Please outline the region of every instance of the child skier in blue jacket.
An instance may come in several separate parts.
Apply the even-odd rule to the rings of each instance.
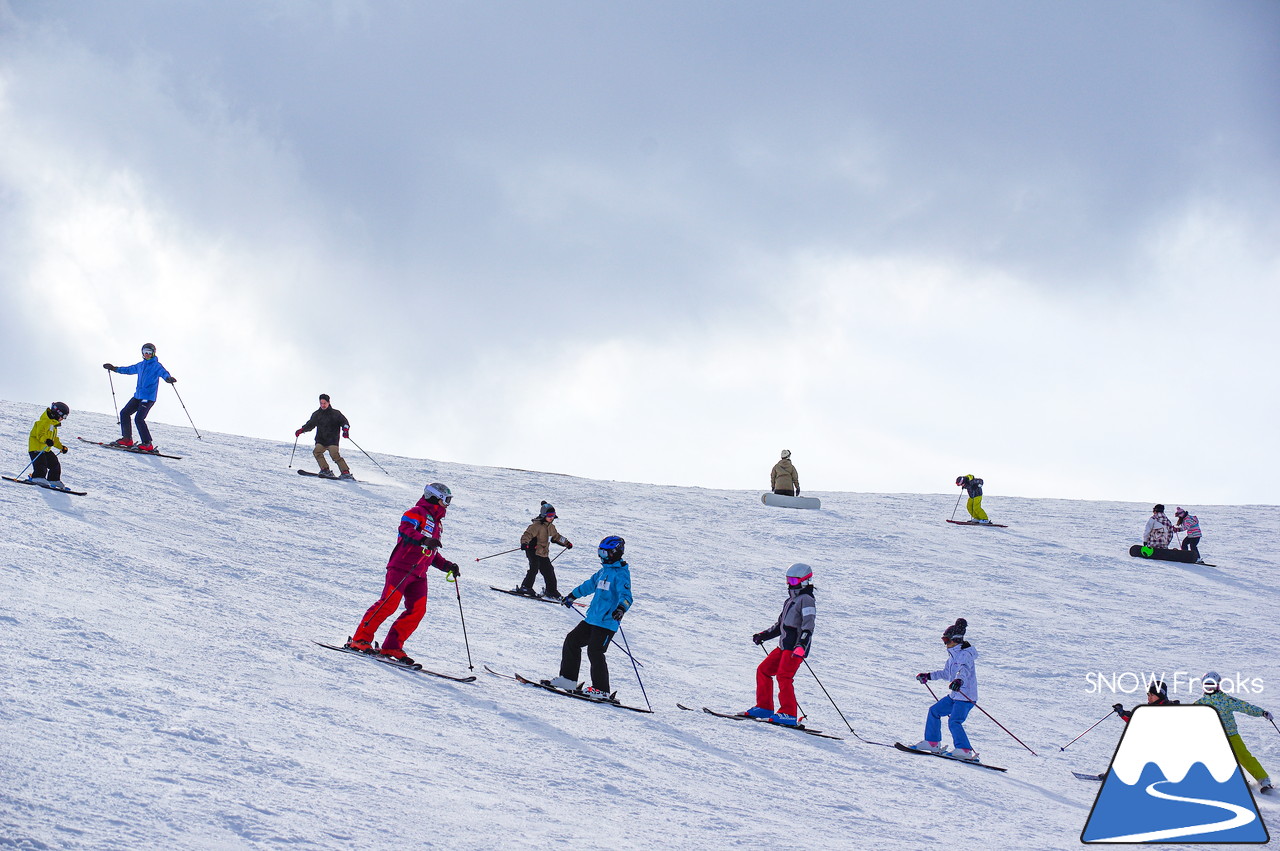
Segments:
[[[576,599],[591,595],[593,599],[583,620],[566,635],[563,646],[560,676],[549,681],[551,685],[569,691],[577,691],[582,648],[586,647],[590,664],[592,684],[580,690],[581,694],[596,700],[610,700],[609,674],[605,654],[622,618],[633,603],[629,566],[623,559],[625,540],[612,534],[601,541],[597,551],[603,567],[563,598],[563,605],[571,607]]]
[[[122,437],[113,444],[126,448],[135,448],[140,451],[151,452],[156,451],[145,419],[158,398],[158,384],[161,379],[171,384],[177,381],[156,357],[156,346],[147,342],[141,349],[143,360],[131,366],[118,367],[108,363],[103,364],[104,369],[118,374],[137,375],[137,385],[133,396],[120,413]],[[141,443],[136,445],[132,438],[131,415],[136,422]]]

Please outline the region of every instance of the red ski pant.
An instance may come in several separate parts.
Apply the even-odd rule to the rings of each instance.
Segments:
[[[777,678],[779,704],[779,712],[795,716],[799,714],[793,684],[794,675],[802,663],[802,658],[794,655],[792,651],[775,648],[757,668],[757,689],[756,706],[770,710],[774,710],[773,689],[773,677]]]
[[[357,629],[354,639],[371,642],[380,626],[399,606],[403,598],[404,612],[394,621],[382,645],[383,649],[402,649],[404,643],[414,632],[424,616],[428,597],[428,582],[426,576],[416,576],[406,571],[388,568],[381,598],[369,608]]]

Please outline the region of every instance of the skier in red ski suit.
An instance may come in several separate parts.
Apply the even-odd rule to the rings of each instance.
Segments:
[[[403,649],[403,644],[417,628],[424,615],[428,596],[427,572],[432,566],[456,578],[461,573],[458,565],[444,558],[438,551],[441,545],[442,522],[452,497],[448,487],[437,482],[426,486],[422,498],[402,516],[398,532],[399,537],[387,564],[384,588],[380,597],[366,612],[354,636],[348,640],[346,647],[366,652],[379,652],[404,664],[415,664]],[[405,609],[392,625],[380,649],[374,650],[373,639],[379,627],[398,607],[403,598]]]

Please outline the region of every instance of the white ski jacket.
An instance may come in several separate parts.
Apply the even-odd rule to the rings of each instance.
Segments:
[[[968,642],[963,642],[959,645],[948,649],[949,658],[943,669],[930,673],[930,679],[948,684],[957,678],[963,680],[959,690],[955,692],[946,691],[955,701],[976,703],[978,696],[978,685],[976,675],[976,660],[979,652]]]

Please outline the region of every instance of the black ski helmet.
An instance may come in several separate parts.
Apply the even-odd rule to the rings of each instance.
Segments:
[[[69,407],[64,402],[54,402],[49,406],[49,410],[54,413],[54,418],[60,421],[64,419],[69,415],[70,411]]]
[[[598,549],[598,554],[602,562],[606,564],[616,563],[622,560],[625,549],[625,540],[619,536],[611,535],[604,538],[600,543]]]
[[[156,348],[155,344],[151,343],[144,343],[141,350],[144,355],[149,351],[152,355],[156,355]]]

